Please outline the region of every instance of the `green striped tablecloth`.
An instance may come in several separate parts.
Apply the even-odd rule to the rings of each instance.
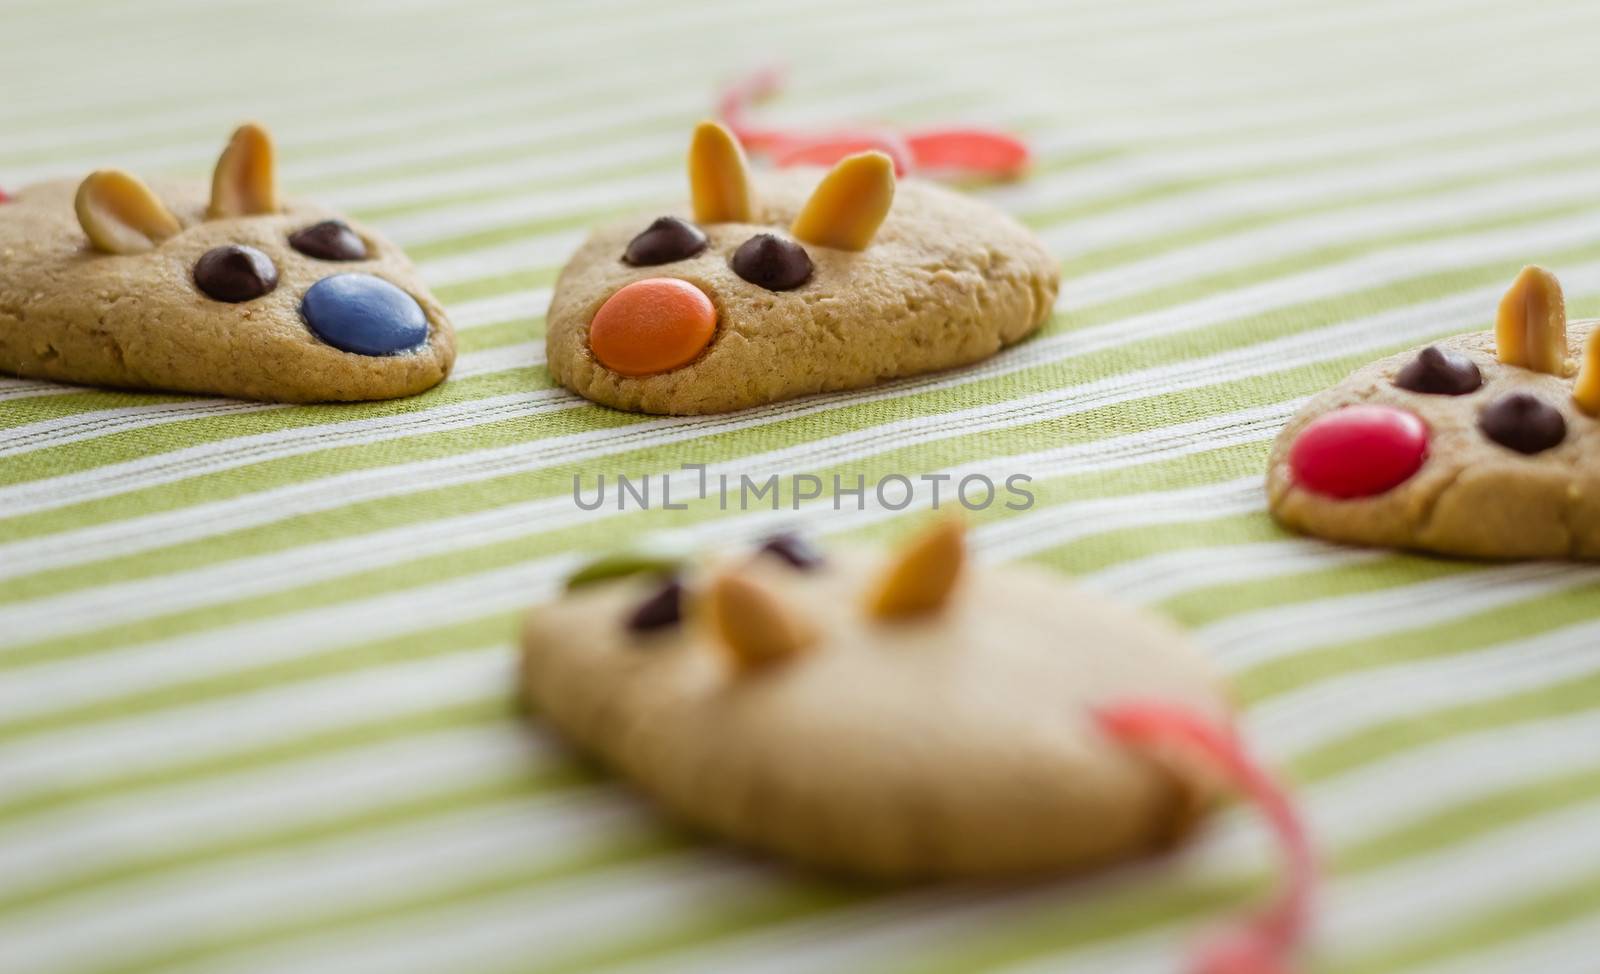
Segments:
[[[204,176],[233,123],[255,115],[276,129],[286,190],[346,207],[407,245],[459,325],[464,354],[447,385],[402,403],[296,408],[3,382],[0,394],[0,971],[675,971],[1170,971],[1190,934],[1262,893],[1269,851],[1250,817],[1229,813],[1186,855],[1081,883],[875,892],[805,877],[707,845],[661,824],[641,802],[518,717],[511,698],[513,616],[582,551],[668,526],[712,537],[760,529],[771,513],[578,511],[569,498],[574,474],[664,472],[695,459],[734,473],[1030,473],[1039,505],[976,519],[985,556],[1036,561],[1179,618],[1235,679],[1254,741],[1298,782],[1330,868],[1316,970],[1593,973],[1600,962],[1600,577],[1593,568],[1547,564],[1487,566],[1329,547],[1284,535],[1264,516],[1259,477],[1269,438],[1300,400],[1367,360],[1431,337],[1486,326],[1499,291],[1525,261],[1557,269],[1576,315],[1600,313],[1600,4],[1249,0],[1112,2],[901,0],[519,3],[508,0],[391,3],[9,0],[0,15],[0,187],[104,165]],[[978,119],[1030,133],[1040,158],[1032,180],[978,192],[1035,226],[1061,258],[1066,283],[1057,313],[1038,338],[969,371],[745,414],[680,421],[608,413],[553,389],[542,363],[541,316],[556,269],[593,220],[682,197],[685,138],[719,80],[775,57],[790,63],[795,81],[771,116],[790,121]],[[882,511],[805,518],[830,535],[894,535],[913,516]]]

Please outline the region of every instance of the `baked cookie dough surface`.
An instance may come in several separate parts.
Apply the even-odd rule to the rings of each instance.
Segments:
[[[1225,720],[1230,708],[1218,681],[1180,633],[1162,622],[1079,591],[1056,576],[1026,567],[969,567],[940,609],[917,617],[881,619],[867,605],[894,556],[873,549],[832,550],[820,566],[803,570],[769,553],[725,554],[683,576],[685,617],[675,624],[639,632],[628,623],[659,596],[663,582],[647,574],[585,585],[527,613],[522,687],[536,714],[637,783],[675,816],[732,840],[826,869],[891,879],[999,875],[1082,869],[1165,847],[1182,838],[1213,801],[1215,784],[1205,776],[1143,756],[1102,735],[1090,715],[1094,707],[1134,700],[1178,705],[1208,719]],[[812,636],[804,651],[760,665],[740,664],[716,632],[704,590],[728,575],[772,594]]]
[[[290,201],[270,213],[207,218],[207,196],[202,186],[155,180],[149,188],[178,223],[178,231],[143,253],[107,253],[91,247],[75,213],[76,180],[31,185],[0,206],[0,370],[18,376],[86,385],[205,394],[284,402],[388,399],[424,391],[444,379],[454,360],[454,335],[447,318],[399,249],[359,223],[347,223],[366,245],[365,259],[330,261],[307,256],[290,246],[289,235],[339,215],[316,206]],[[313,285],[336,274],[369,275],[394,285],[415,301],[426,321],[426,339],[413,348],[381,355],[346,352],[317,337],[302,315],[302,300]],[[239,244],[265,254],[277,271],[276,286],[257,298],[231,303],[209,297],[195,284],[196,265],[211,249]]]
[[[1580,410],[1573,401],[1574,378],[1506,364],[1497,357],[1494,331],[1455,336],[1435,345],[1464,356],[1477,366],[1483,384],[1461,396],[1421,393],[1396,386],[1397,375],[1419,357],[1416,349],[1371,364],[1314,398],[1278,436],[1271,454],[1267,484],[1271,513],[1292,530],[1336,541],[1490,559],[1551,558],[1600,559],[1600,424]],[[1399,485],[1374,496],[1341,499],[1320,494],[1296,483],[1289,458],[1296,439],[1317,418],[1354,404],[1376,404],[1408,411],[1420,418],[1428,429],[1427,457],[1415,474]],[[1479,424],[1488,406],[1516,393],[1530,394],[1562,415],[1566,433],[1559,444],[1529,455],[1492,441]],[[1571,323],[1566,336],[1567,360],[1578,362],[1598,323],[1592,320]]]
[[[548,314],[547,363],[556,381],[591,400],[625,410],[677,415],[724,412],[815,393],[862,388],[893,379],[971,364],[1023,339],[1049,319],[1059,286],[1059,265],[1030,230],[987,205],[924,182],[909,179],[895,186],[893,205],[869,246],[858,251],[803,244],[814,266],[809,281],[790,291],[770,291],[740,277],[730,266],[734,252],[758,233],[785,236],[823,174],[819,169],[755,174],[751,219],[699,224],[709,244],[694,257],[654,266],[632,267],[622,259],[628,244],[660,214],[641,214],[596,230],[561,272]],[[600,364],[589,348],[589,324],[608,297],[632,282],[664,276],[686,280],[707,293],[717,311],[716,332],[702,353],[686,366],[652,375],[624,376]],[[692,220],[687,207],[674,214]]]

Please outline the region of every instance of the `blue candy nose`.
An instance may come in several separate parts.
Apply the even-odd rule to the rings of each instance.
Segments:
[[[325,342],[344,351],[371,356],[388,355],[414,348],[427,341],[428,319],[414,298],[388,281],[368,274],[346,273],[327,277],[313,284],[302,300],[301,313],[312,331]]]

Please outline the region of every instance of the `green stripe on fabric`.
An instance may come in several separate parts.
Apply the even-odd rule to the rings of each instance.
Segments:
[[[1530,597],[1513,605],[1485,612],[1474,612],[1466,605],[1456,619],[1402,632],[1394,632],[1329,647],[1297,653],[1293,657],[1265,662],[1235,675],[1235,686],[1243,699],[1252,701],[1295,690],[1332,676],[1461,653],[1564,627],[1597,617],[1597,585],[1583,585],[1558,592]],[[1429,566],[1428,559],[1412,558],[1407,562]]]
[[[1199,881],[1190,879],[1165,882],[1153,889],[1149,884],[1126,883],[1110,889],[1093,888],[1090,895],[1072,897],[1065,891],[1056,904],[1029,908],[986,930],[972,931],[958,943],[941,943],[936,953],[920,953],[889,968],[889,974],[946,974],[996,968],[1050,952],[1102,942],[1164,925],[1187,921],[1231,907],[1263,894],[1265,880]]]
[[[1068,574],[1085,574],[1136,559],[1194,548],[1282,540],[1290,536],[1281,528],[1257,513],[1185,523],[1169,523],[1154,527],[1140,527],[1095,534],[1028,556],[1030,560]],[[1265,445],[1233,448],[1240,457],[1238,468],[1251,473],[1257,468],[1251,464],[1265,456]],[[1126,472],[1127,479],[1140,480],[1154,471],[1151,466],[1140,466]],[[1161,610],[1178,616],[1170,600]],[[1190,480],[1182,480],[1181,486],[1194,486]]]
[[[1524,160],[1480,173],[1437,180],[1423,185],[1352,194],[1347,193],[1259,213],[1247,213],[1210,220],[1153,238],[1094,250],[1063,260],[1063,273],[1069,281],[1073,275],[1101,272],[1127,262],[1222,238],[1227,235],[1274,225],[1294,219],[1341,212],[1358,207],[1405,203],[1531,176],[1589,172],[1597,166],[1593,152],[1579,152],[1548,159]],[[1466,231],[1474,224],[1446,224],[1423,229],[1415,239],[1444,238]],[[1390,242],[1405,242],[1407,235],[1397,235]]]
[[[675,145],[652,156],[620,156],[610,164],[599,164],[576,173],[541,178],[533,182],[500,184],[489,188],[471,187],[440,194],[430,194],[422,199],[355,208],[352,215],[374,221],[450,206],[512,199],[538,193],[558,193],[563,189],[585,186],[597,181],[655,173],[677,173],[684,165],[683,146]],[[680,138],[699,120],[701,113],[686,112],[652,118],[642,123],[635,121],[554,139],[545,139],[511,153],[494,152],[451,161],[450,166],[561,156],[561,152],[590,149],[594,144],[611,138],[658,134]],[[891,115],[904,122],[933,119],[974,107],[972,98],[926,98],[908,94],[904,102],[892,106]],[[860,78],[853,78],[827,86],[834,93],[845,93],[860,86]],[[431,164],[414,168],[417,175],[434,175],[441,169]],[[612,211],[592,210],[592,219],[598,219]],[[685,194],[681,191],[670,198],[675,199]],[[414,248],[412,256],[421,256]]]
[[[77,442],[31,451],[24,462],[0,465],[0,485],[68,474],[175,450],[254,435],[322,426],[331,422],[345,423],[412,415],[420,411],[469,402],[491,396],[524,393],[550,386],[542,367],[516,369],[458,379],[406,400],[351,404],[314,405],[180,421],[96,438],[93,453],[81,449]]]
[[[139,714],[201,703],[225,696],[254,693],[292,683],[335,676],[369,668],[382,667],[511,645],[516,633],[516,617],[497,613],[461,623],[411,630],[399,636],[361,642],[329,652],[286,660],[258,667],[169,684],[16,720],[0,721],[0,742],[73,726],[82,726],[100,721],[124,720]]]
[[[418,797],[352,813],[338,815],[211,844],[191,844],[174,853],[153,856],[80,877],[74,877],[0,897],[0,911],[37,908],[52,901],[104,885],[126,882],[241,856],[270,852],[358,833],[397,827],[423,819],[592,784],[592,772],[577,765],[538,769],[453,789],[437,789]]]
[[[494,297],[513,290],[554,286],[558,275],[558,269],[551,267],[539,267],[503,274],[498,274],[440,286],[434,289],[439,300],[448,304],[464,302]]]
[[[423,895],[400,895],[382,906],[335,910],[310,922],[277,923],[255,927],[247,934],[235,937],[208,935],[201,930],[181,939],[172,949],[141,955],[103,969],[102,974],[155,974],[237,952],[336,930],[350,925],[404,914],[421,907],[435,907],[512,890],[521,890],[582,876],[684,849],[684,838],[674,833],[664,832],[625,836],[614,840],[559,853],[552,860],[518,868],[505,867],[444,890],[430,889]]]
[[[344,750],[378,745],[411,736],[503,723],[517,715],[515,709],[504,699],[499,698],[407,713],[396,713],[374,720],[294,737],[286,741],[250,746],[199,759],[179,760],[168,765],[107,773],[88,782],[70,783],[32,793],[20,799],[0,801],[0,825],[18,821],[138,791],[192,783],[206,778],[290,764],[297,760],[328,756]]]
[[[1414,556],[1397,555],[1376,561],[1348,564],[1270,578],[1196,588],[1162,603],[1162,609],[1192,627],[1219,621],[1244,612],[1263,610],[1294,603],[1310,592],[1320,599],[1374,592],[1401,585],[1415,584],[1472,572],[1475,566]],[[1302,659],[1304,654],[1297,654],[1295,660]]]
[[[1370,725],[1356,733],[1318,747],[1294,760],[1296,777],[1304,781],[1316,781],[1343,773],[1395,753],[1468,732],[1511,726],[1528,721],[1583,712],[1593,708],[1600,699],[1600,672],[1552,686],[1458,705],[1413,716],[1397,718]]]
[[[860,902],[868,893],[858,888],[818,880],[811,882],[793,882],[729,903],[715,915],[707,914],[690,924],[673,928],[670,933],[633,939],[617,938],[598,949],[582,952],[554,963],[545,963],[536,958],[516,964],[508,964],[491,969],[495,974],[521,972],[531,974],[581,974],[603,964],[623,963],[705,940],[738,933],[753,927],[824,913]]]
[[[1533,896],[1520,896],[1493,910],[1463,918],[1422,939],[1413,939],[1384,951],[1327,962],[1316,969],[1332,974],[1387,974],[1430,963],[1469,957],[1475,952],[1600,912],[1600,869],[1560,888],[1543,891]]]
[[[1411,823],[1402,828],[1348,848],[1339,855],[1342,868],[1357,870],[1376,868],[1406,855],[1423,855],[1444,850],[1480,836],[1505,823],[1547,814],[1600,797],[1600,768],[1589,768],[1579,772],[1539,781],[1527,787],[1478,796]]]
[[[1118,195],[1098,197],[1093,200],[1029,214],[1027,222],[1037,227],[1100,215],[1134,205],[1210,187],[1279,175],[1303,175],[1325,169],[1337,171],[1359,163],[1406,158],[1414,155],[1418,147],[1405,145],[1388,144],[1375,148],[1365,148],[1345,154],[1334,154],[1319,160],[1315,166],[1301,162],[1268,164],[1255,167],[1234,168],[1222,173],[1167,179]],[[1560,129],[1560,120],[1517,121],[1502,128],[1432,139],[1424,142],[1428,149],[1436,151],[1453,147],[1466,148],[1529,134],[1539,134]]]

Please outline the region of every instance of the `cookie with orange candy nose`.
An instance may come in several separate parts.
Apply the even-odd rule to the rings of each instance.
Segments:
[[[630,411],[681,415],[731,411],[814,393],[868,387],[888,380],[974,363],[1028,336],[1049,317],[1059,286],[1059,266],[1037,238],[1014,220],[973,199],[918,180],[897,181],[891,159],[877,151],[848,156],[830,169],[753,173],[736,139],[718,123],[701,123],[689,149],[690,206],[676,212],[629,218],[595,231],[561,272],[547,316],[547,361],[556,381],[595,402]]]
[[[1270,459],[1267,486],[1272,514],[1290,529],[1336,541],[1492,559],[1553,558],[1600,559],[1600,321],[1568,322],[1561,285],[1550,271],[1531,266],[1523,270],[1502,299],[1493,331],[1460,335],[1368,365],[1306,405],[1278,437]]]

